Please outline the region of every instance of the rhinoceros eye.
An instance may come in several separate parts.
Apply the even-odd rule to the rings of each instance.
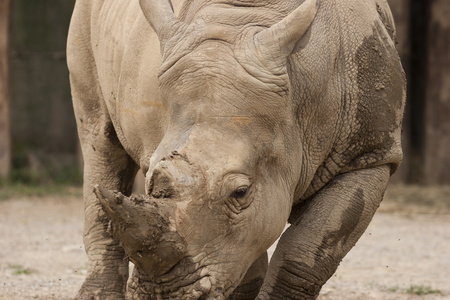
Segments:
[[[248,191],[249,187],[247,186],[240,186],[233,192],[231,196],[236,199],[242,198],[245,197]]]
[[[237,214],[238,214],[245,209],[250,206],[251,202],[253,201],[253,197],[251,195],[254,189],[252,187],[253,185],[250,176],[242,174],[228,174],[225,178],[223,184],[221,188],[221,196],[228,209],[225,212],[230,213],[230,217],[235,218]]]

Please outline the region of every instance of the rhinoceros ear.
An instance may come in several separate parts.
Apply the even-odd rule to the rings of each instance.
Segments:
[[[297,49],[304,35],[310,26],[317,12],[318,0],[307,0],[287,16],[283,20],[260,32],[255,35],[253,41],[253,47],[256,51],[259,59],[266,62],[270,61],[275,62],[279,66],[273,66],[277,68],[285,65],[288,56]]]
[[[183,23],[178,19],[174,12],[172,4],[170,0],[140,0],[140,5],[143,12],[147,20],[155,31],[158,37],[161,44],[161,49],[164,49],[165,44],[167,40],[171,38],[179,29]]]

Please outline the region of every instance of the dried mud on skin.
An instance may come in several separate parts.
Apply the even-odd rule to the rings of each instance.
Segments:
[[[343,261],[335,274],[323,288],[318,300],[360,300],[450,299],[450,286],[448,282],[450,273],[450,188],[430,188],[391,186],[378,212],[364,235]],[[82,244],[83,210],[82,199],[75,197],[18,198],[0,201],[0,300],[37,299],[70,299],[74,297],[86,274],[87,260]],[[431,293],[424,295],[411,294],[407,292],[411,287],[422,288]]]

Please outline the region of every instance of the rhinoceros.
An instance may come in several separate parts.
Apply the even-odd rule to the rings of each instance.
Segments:
[[[389,179],[402,161],[401,130],[406,80],[395,46],[395,28],[387,0],[172,0],[78,0],[75,5],[68,38],[68,60],[74,108],[84,161],[84,190],[85,210],[84,243],[90,264],[86,278],[77,295],[78,299],[268,299],[314,299],[365,230],[382,200]],[[131,195],[134,178],[139,169],[145,174],[145,195]],[[269,264],[266,250],[280,237]],[[135,266],[132,276],[128,274],[130,259]]]

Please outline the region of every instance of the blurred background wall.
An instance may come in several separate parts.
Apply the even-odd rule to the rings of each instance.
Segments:
[[[403,132],[404,161],[401,167],[393,179],[397,182],[428,184],[450,184],[450,0],[388,0],[396,22],[397,30],[398,49],[408,80],[408,96]]]
[[[68,75],[65,59],[65,46],[70,17],[75,0],[0,0],[0,178],[27,183],[64,182],[79,183],[81,178],[78,144],[70,94]],[[393,181],[404,183],[437,184],[450,184],[450,0],[388,0],[396,20],[398,48],[408,79],[408,101],[404,123],[403,141],[405,156],[402,166],[394,176]]]
[[[5,176],[8,172],[11,180],[27,183],[45,183],[49,181],[79,181],[80,175],[78,164],[76,126],[71,101],[69,81],[65,53],[67,31],[75,0],[0,0],[1,22],[4,29],[9,24],[9,30],[3,29],[2,39],[9,32],[9,49],[1,51],[4,60],[9,66],[9,72],[2,74],[1,81],[9,87],[9,143],[4,132],[0,142],[0,149],[9,145],[11,153],[9,171],[1,171]],[[3,95],[1,110],[4,110],[6,100]],[[0,131],[5,131],[6,126],[1,126]],[[6,153],[5,149],[0,151],[0,155]],[[0,167],[6,168],[6,161]]]

